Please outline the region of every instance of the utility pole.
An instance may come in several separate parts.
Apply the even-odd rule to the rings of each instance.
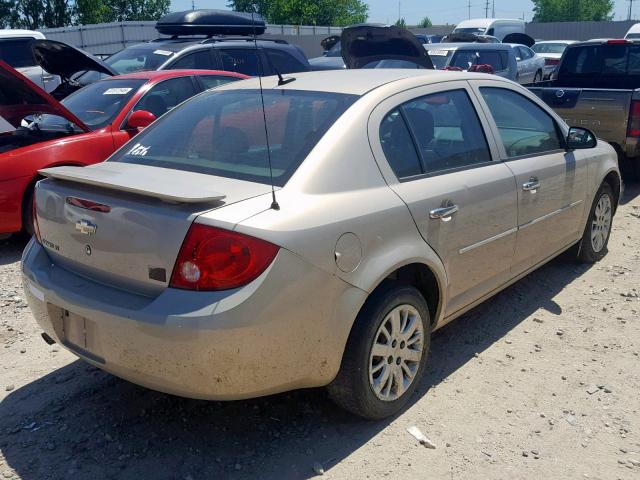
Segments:
[[[195,10],[195,0],[192,0],[192,10]]]
[[[492,0],[492,17],[490,18],[495,18],[495,0]]]
[[[486,0],[485,3],[485,18],[488,18],[489,4],[489,0]]]
[[[398,21],[399,23],[402,17],[401,16],[401,2],[402,1],[398,0]]]
[[[471,0],[468,0],[468,6],[467,4],[468,10],[468,19],[471,19]]]
[[[632,18],[632,10],[633,0],[627,0],[629,1],[629,5],[628,12],[627,20],[631,20]]]

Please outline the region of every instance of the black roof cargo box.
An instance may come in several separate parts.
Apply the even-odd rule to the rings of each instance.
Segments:
[[[160,34],[175,36],[184,35],[244,35],[263,34],[267,28],[264,19],[258,14],[245,13],[221,10],[201,9],[170,13],[160,18],[155,27]]]

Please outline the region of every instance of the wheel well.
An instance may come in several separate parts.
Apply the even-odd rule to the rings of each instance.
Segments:
[[[614,195],[614,203],[615,201],[614,209],[617,209],[620,194],[621,184],[620,178],[617,173],[612,171],[607,174],[602,183],[608,183],[613,191]]]
[[[440,291],[437,279],[435,275],[429,267],[423,264],[417,263],[413,263],[402,267],[396,270],[387,276],[384,280],[396,280],[413,286],[419,290],[427,302],[432,324],[436,321],[440,299]]]

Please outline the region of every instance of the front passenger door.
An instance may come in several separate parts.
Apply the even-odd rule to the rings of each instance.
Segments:
[[[485,81],[480,83],[479,92],[495,124],[496,136],[501,142],[503,159],[515,176],[518,189],[518,230],[515,256],[513,266],[514,274],[522,273],[554,255],[560,250],[579,238],[583,226],[580,222],[585,204],[587,181],[587,159],[580,151],[570,152],[565,151],[564,131],[554,118],[533,100],[504,84],[500,85],[495,82]]]

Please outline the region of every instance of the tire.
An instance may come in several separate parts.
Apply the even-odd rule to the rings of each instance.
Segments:
[[[608,183],[603,183],[596,194],[590,210],[588,220],[581,241],[579,242],[578,261],[585,263],[594,263],[600,260],[606,255],[608,242],[610,235],[614,212],[616,204],[612,189]]]
[[[22,221],[23,229],[29,236],[33,235],[35,231],[33,215],[34,189],[32,185],[26,192],[23,202]]]
[[[334,381],[327,388],[331,399],[341,407],[354,414],[367,419],[381,419],[396,414],[406,405],[419,383],[425,367],[430,347],[431,323],[428,306],[424,298],[416,288],[391,281],[372,294],[363,307],[357,317],[347,343],[340,370]],[[405,334],[394,334],[391,322],[392,315],[397,319],[396,330]],[[374,346],[381,355],[373,355]],[[390,335],[383,333],[384,328]],[[404,316],[405,310],[409,315]]]
[[[537,71],[534,77],[533,82],[535,84],[541,81],[542,81],[542,79],[543,75],[541,71]]]

